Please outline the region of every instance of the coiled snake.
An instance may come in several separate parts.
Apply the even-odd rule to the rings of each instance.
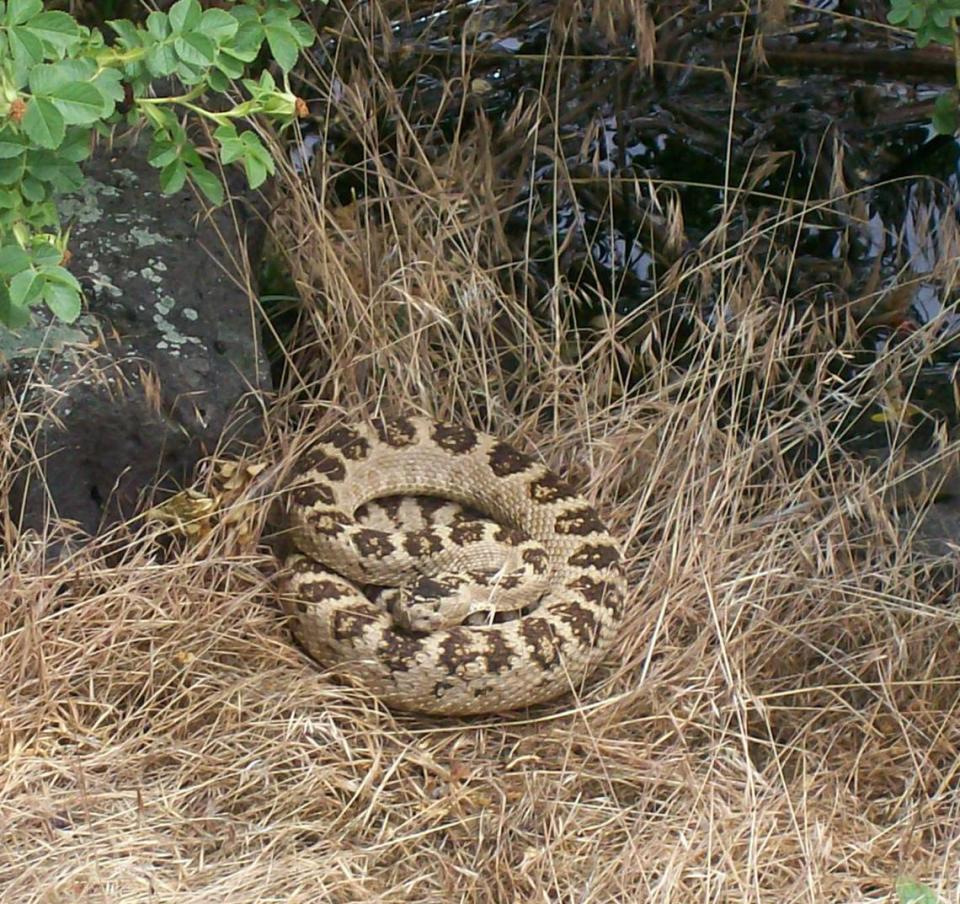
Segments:
[[[281,584],[283,605],[306,652],[318,661],[353,676],[392,707],[438,714],[470,714],[508,710],[544,701],[578,687],[609,647],[620,623],[625,588],[620,549],[588,502],[542,464],[493,437],[465,427],[417,417],[338,427],[321,436],[295,466],[285,500],[290,534],[299,551],[287,558]],[[497,523],[485,524],[456,513],[446,524],[433,522],[414,530],[373,528],[356,519],[356,509],[369,501],[399,494],[442,498],[471,507]],[[362,585],[397,588],[369,597]]]

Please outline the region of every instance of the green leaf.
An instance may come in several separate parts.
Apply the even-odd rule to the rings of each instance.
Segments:
[[[932,42],[948,45],[952,44],[953,39],[952,32],[948,29],[938,27],[931,19],[924,22],[924,24],[918,28],[915,39],[917,46],[921,48],[926,46]]]
[[[265,160],[272,160],[270,153],[263,144],[258,134],[250,129],[240,134],[240,139],[245,148],[246,152]]]
[[[949,10],[941,9],[932,9],[932,17],[934,24],[942,28],[947,28],[951,22],[951,14]]]
[[[203,34],[217,45],[220,46],[233,37],[239,29],[239,22],[226,11],[216,8],[204,10],[200,24],[196,30]]]
[[[123,73],[117,69],[103,68],[96,76],[92,84],[97,88],[103,99],[102,118],[107,118],[114,113],[116,105],[124,100],[125,93],[123,83]]]
[[[77,164],[62,156],[62,147],[55,152],[35,150],[30,152],[27,159],[27,168],[29,176],[48,184],[58,191],[63,192],[74,190],[82,185],[83,175]]]
[[[268,6],[262,18],[266,25],[286,24],[299,13],[295,6],[289,5],[286,6],[281,3],[276,3]]]
[[[48,282],[61,285],[81,291],[81,287],[76,277],[68,270],[60,264],[63,256],[60,250],[54,245],[48,243],[43,248],[51,253],[49,260],[42,267],[42,272]]]
[[[222,48],[217,58],[216,65],[225,75],[232,79],[236,79],[243,75],[245,64],[251,61],[241,59],[234,55],[230,48]]]
[[[258,20],[254,19],[249,21],[242,22],[230,45],[223,48],[223,52],[228,52],[232,56],[246,63],[253,62],[259,53],[265,36],[263,29]],[[233,16],[241,10],[233,9]],[[248,9],[244,7],[240,9]]]
[[[265,182],[269,174],[268,168],[264,166],[260,160],[252,157],[247,157],[244,161],[244,167],[248,182],[251,189],[256,189]]]
[[[42,202],[47,197],[47,193],[43,183],[31,174],[27,174],[20,184],[20,191],[23,197],[27,200],[36,203]]]
[[[44,55],[44,49],[41,40],[34,35],[27,29],[22,27],[11,28],[8,32],[8,36],[10,51],[15,60],[32,66],[42,62]]]
[[[211,40],[199,32],[193,31],[184,33],[174,41],[174,49],[181,60],[192,66],[207,67],[213,64],[217,54],[216,47]]]
[[[32,97],[28,103],[22,122],[23,130],[31,140],[39,147],[55,149],[63,142],[65,135],[65,125],[62,115],[50,101],[42,97]]]
[[[17,157],[25,153],[27,149],[27,145],[23,136],[18,133],[12,131],[11,127],[4,127],[0,132],[0,159],[7,159]]]
[[[299,45],[288,24],[282,27],[272,26],[266,26],[264,30],[272,56],[284,72],[289,72],[295,66],[299,53]]]
[[[317,37],[315,29],[307,23],[299,20],[295,20],[290,23],[296,39],[302,48],[305,49],[313,45]]]
[[[166,194],[173,194],[180,190],[183,186],[186,180],[186,167],[180,159],[175,159],[162,169],[160,175],[160,183],[162,191]]]
[[[64,60],[53,64],[44,64],[33,67],[30,73],[29,84],[35,100],[46,98],[57,108],[66,124],[90,124],[102,118],[105,107],[112,111],[112,105],[90,81],[96,70],[91,62],[84,60]]]
[[[162,168],[178,158],[178,154],[176,146],[170,141],[156,135],[148,155],[148,162],[153,166],[157,168]]]
[[[179,62],[172,46],[162,43],[156,43],[148,52],[145,58],[146,65],[151,74],[156,77],[163,77],[168,76],[175,72]]]
[[[62,115],[66,124],[71,125],[88,125],[102,118],[104,107],[106,100],[92,83],[76,82],[59,89],[51,98],[54,104]]]
[[[0,276],[7,277],[11,277],[31,266],[31,259],[29,254],[18,245],[7,245],[0,248]]]
[[[165,14],[155,11],[149,14],[147,18],[147,32],[158,41],[162,41],[169,37],[171,32],[170,22]]]
[[[214,137],[220,146],[220,160],[225,164],[231,163],[243,156],[245,151],[235,127],[228,123],[217,128],[214,133]]]
[[[0,322],[8,328],[12,330],[17,330],[29,323],[30,319],[30,315],[28,309],[23,308],[13,305],[8,291],[6,286],[0,283]]]
[[[190,171],[190,177],[197,185],[205,196],[213,205],[218,206],[224,202],[224,187],[219,177],[202,166],[192,167]]]
[[[197,68],[183,60],[179,60],[175,73],[178,78],[186,85],[191,86],[199,83],[203,78],[203,68]]]
[[[80,313],[82,304],[82,295],[80,286],[75,277],[64,268],[56,264],[43,267],[40,272],[42,283],[39,295],[53,313],[59,318],[69,323],[74,321]]]
[[[62,161],[61,165],[52,178],[49,180],[54,190],[60,193],[65,193],[78,190],[84,185],[84,174],[82,169],[76,164],[69,161]]]
[[[259,14],[255,8],[251,5],[243,5],[239,6],[234,6],[229,9],[229,14],[242,25],[252,22],[259,22]]]
[[[15,306],[26,308],[39,298],[43,287],[43,280],[38,271],[31,267],[17,273],[9,282],[9,291],[11,303]]]
[[[938,96],[934,104],[934,111],[932,117],[933,127],[939,135],[952,135],[956,133],[959,124],[957,92],[947,92]]]
[[[193,144],[185,139],[178,147],[180,159],[186,164],[191,167],[203,165],[202,160]]]
[[[118,36],[120,46],[128,49],[143,46],[143,34],[132,22],[126,19],[121,19],[117,20],[111,20],[106,23]]]
[[[275,171],[275,162],[256,134],[250,130],[239,136],[244,150],[243,159],[244,167],[250,187],[255,190],[265,181],[268,175],[272,175]]]
[[[42,297],[48,308],[60,319],[67,323],[73,323],[80,314],[82,307],[82,296],[80,290],[48,282],[43,287]]]
[[[60,221],[57,209],[52,199],[51,198],[39,205],[32,205],[27,209],[25,218],[30,225],[36,229],[52,227],[59,228]]]
[[[142,114],[152,126],[155,130],[160,131],[172,132],[178,126],[176,118],[171,110],[165,107],[154,104],[148,104],[142,107]],[[134,116],[134,122],[139,117]]]
[[[25,171],[26,153],[14,158],[0,159],[0,185],[14,185],[20,182],[23,177]]]
[[[211,69],[207,74],[207,79],[209,86],[213,91],[221,93],[226,92],[230,85],[230,78],[218,69]]]
[[[7,7],[4,23],[8,25],[18,25],[27,21],[42,12],[43,8],[42,0],[9,0]]]
[[[253,95],[259,92],[271,92],[276,91],[276,84],[271,73],[265,69],[261,74],[259,82],[252,80],[244,80],[244,84]]]
[[[44,273],[50,272],[51,268],[57,267],[62,257],[62,253],[51,240],[44,240],[33,249],[33,263]],[[44,236],[43,239],[49,239],[50,237]]]
[[[202,12],[198,0],[178,0],[169,9],[169,22],[174,33],[181,33],[185,31],[196,29],[201,22]]]
[[[65,140],[57,150],[58,156],[74,164],[82,161],[88,158],[92,151],[90,140],[90,133],[88,129],[76,128],[69,128],[66,134]]]
[[[82,38],[81,30],[74,18],[65,12],[53,10],[44,12],[31,18],[24,28],[46,45],[62,54],[68,51],[79,43]]]
[[[92,79],[96,71],[94,64],[87,60],[68,60],[38,65],[31,69],[29,80],[30,91],[36,94],[47,96],[55,96],[59,90],[77,81],[87,82]]]
[[[934,892],[927,886],[906,878],[898,878],[896,885],[896,890],[899,900],[899,904],[939,904]]]

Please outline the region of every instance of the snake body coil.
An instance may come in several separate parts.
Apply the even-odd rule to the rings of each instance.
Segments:
[[[290,533],[299,552],[287,560],[282,590],[284,607],[305,650],[319,662],[355,677],[392,707],[441,714],[471,714],[514,709],[552,698],[579,686],[611,644],[620,623],[625,586],[620,549],[588,502],[546,467],[495,438],[465,427],[419,418],[400,418],[334,429],[320,437],[295,468],[287,500]],[[447,499],[478,510],[496,523],[487,527],[466,519],[409,530],[372,528],[355,519],[357,508],[372,500],[399,494]],[[387,591],[378,604],[362,591],[362,585],[402,588],[412,583],[414,590]],[[509,540],[514,552],[496,552]],[[526,579],[534,590],[522,590]]]

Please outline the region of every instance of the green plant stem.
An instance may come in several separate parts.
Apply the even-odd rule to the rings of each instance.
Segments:
[[[185,94],[176,96],[152,97],[138,97],[135,102],[139,105],[182,105],[197,112],[206,112],[192,105],[192,101],[203,95],[206,86],[202,82]]]
[[[93,58],[99,71],[113,68],[141,60],[146,54],[147,50],[144,46],[121,51],[111,48],[100,49]]]

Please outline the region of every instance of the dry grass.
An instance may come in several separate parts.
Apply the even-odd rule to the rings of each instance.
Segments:
[[[632,590],[619,645],[583,695],[508,717],[441,721],[388,712],[358,689],[341,686],[314,670],[291,643],[273,596],[269,552],[226,523],[203,544],[165,557],[154,535],[124,526],[57,563],[43,560],[44,540],[25,536],[7,544],[0,595],[0,898],[6,902],[112,901],[891,902],[898,874],[924,880],[946,901],[960,901],[958,765],[960,640],[950,580],[903,537],[882,499],[898,475],[892,470],[870,479],[838,450],[832,431],[845,404],[841,386],[790,380],[798,349],[820,336],[814,323],[757,303],[746,265],[726,282],[736,323],[702,330],[702,348],[685,369],[624,343],[607,323],[579,351],[561,313],[568,299],[557,289],[553,319],[537,317],[497,279],[498,203],[480,143],[465,141],[448,160],[404,181],[383,169],[385,204],[379,222],[359,205],[332,209],[295,182],[276,226],[305,302],[290,360],[291,383],[267,415],[268,444],[255,457],[282,463],[318,424],[377,411],[416,410],[468,420],[536,451],[587,489],[628,549]],[[812,437],[822,448],[811,467],[790,467],[787,451]],[[634,354],[649,375],[639,386],[624,385],[620,361]],[[3,474],[9,480],[11,424],[7,423]]]

